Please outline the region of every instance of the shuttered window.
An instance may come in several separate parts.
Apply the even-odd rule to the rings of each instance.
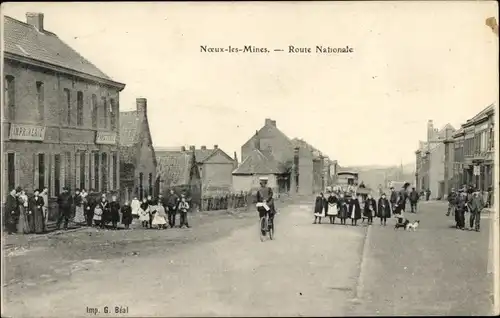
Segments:
[[[77,93],[77,126],[83,126],[84,110],[84,105],[83,92],[79,91]]]
[[[80,152],[79,155],[80,159],[79,166],[79,175],[80,183],[79,185],[80,189],[85,189],[85,170],[86,172],[85,165],[86,159],[85,152]]]
[[[38,110],[39,122],[42,123],[44,122],[45,108],[44,90],[44,86],[43,82],[38,81],[37,83],[36,81],[37,97],[37,102]]]
[[[60,154],[56,154],[55,156],[54,154],[54,195],[57,196],[60,194],[61,190],[61,179],[62,173],[61,156]]]
[[[10,191],[16,187],[16,168],[15,166],[16,162],[15,157],[16,157],[15,153],[8,153],[7,156],[7,170],[8,190]]]
[[[16,113],[15,92],[15,79],[12,75],[7,75],[6,77],[5,75],[4,86],[4,104],[7,108],[8,119],[12,121],[15,120]]]
[[[98,114],[98,102],[97,97],[94,93],[91,98],[91,108],[92,126],[93,128],[97,128],[98,124],[97,126],[98,120],[97,122]]]
[[[38,190],[39,188],[41,192],[45,186],[46,182],[46,161],[45,154],[41,153],[42,154],[38,154],[37,158],[38,164],[37,163],[38,173]]]

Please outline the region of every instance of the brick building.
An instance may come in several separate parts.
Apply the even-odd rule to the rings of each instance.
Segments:
[[[157,195],[154,188],[156,177],[157,160],[150,131],[147,114],[147,100],[144,98],[136,98],[136,110],[120,112],[120,174],[121,184],[120,191],[121,197],[125,200],[130,200],[134,196],[142,200],[143,197],[149,195]]]
[[[16,186],[20,186],[31,192],[35,188],[49,187],[49,194],[52,198],[57,195],[65,185],[71,188],[92,188],[98,191],[114,190],[120,188],[118,143],[119,111],[119,93],[126,85],[113,80],[67,45],[53,33],[44,28],[43,13],[27,13],[27,24],[6,16],[4,20],[4,94],[2,114],[2,136],[4,149],[3,168],[3,195]]]
[[[453,163],[453,171],[450,184],[457,188],[465,184],[472,184],[482,191],[494,186],[494,165],[495,147],[494,145],[495,105],[491,104],[466,122],[461,127],[452,137],[448,142],[453,149],[453,157],[448,160]]]
[[[167,196],[170,189],[172,189],[178,193],[186,193],[191,198],[191,202],[199,206],[201,203],[201,179],[198,167],[196,163],[195,155],[195,151],[186,151],[185,147],[181,148],[161,148],[163,149],[157,148],[155,152],[157,160],[156,183],[156,192]]]
[[[417,190],[423,190],[430,189],[431,193],[431,198],[444,198],[448,191],[447,181],[449,169],[446,160],[445,154],[447,147],[444,142],[450,138],[455,130],[450,124],[447,124],[441,129],[434,128],[433,120],[429,120],[427,124],[427,141],[420,141],[419,148],[415,151],[416,157],[415,186]]]
[[[233,180],[232,179],[232,172],[234,169],[235,163],[233,159],[216,144],[212,149],[208,149],[205,145],[198,149],[194,146],[190,146],[190,151],[195,151],[195,158],[201,179],[202,190],[202,194],[207,195],[211,193],[218,192],[228,193],[232,191]]]
[[[292,193],[297,192],[301,194],[311,194],[323,188],[324,184],[323,157],[319,151],[304,141],[299,139],[292,140],[277,128],[276,121],[267,118],[263,127],[259,130],[243,145],[241,150],[243,161],[250,156],[255,149],[268,153],[290,171],[289,176],[290,183],[289,189]]]

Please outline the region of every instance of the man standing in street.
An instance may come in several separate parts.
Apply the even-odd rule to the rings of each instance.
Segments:
[[[411,211],[412,213],[416,213],[417,209],[417,204],[419,199],[419,195],[415,188],[416,187],[413,187],[411,192],[409,196],[411,207]]]
[[[19,214],[19,209],[18,204],[17,193],[16,189],[12,189],[7,198],[5,208],[5,217],[4,219],[6,223],[6,227],[8,234],[13,234],[17,232],[17,226]]]
[[[478,232],[480,231],[480,214],[484,207],[484,201],[483,197],[480,192],[481,191],[475,191],[472,196],[471,200],[468,203],[469,210],[470,214],[470,230],[474,230]]]
[[[170,189],[170,194],[167,199],[167,206],[168,222],[170,227],[173,228],[175,227],[175,221],[176,217],[177,207],[179,203],[179,199],[177,195],[175,193],[173,189]]]
[[[447,197],[448,203],[448,210],[446,214],[446,216],[449,216],[451,212],[455,213],[455,207],[457,198],[457,194],[454,188],[453,187]]]
[[[59,215],[56,226],[57,230],[59,230],[62,222],[64,218],[64,230],[68,230],[68,225],[69,219],[71,215],[72,204],[73,202],[72,197],[68,189],[69,188],[64,187],[62,193],[59,195],[57,200],[59,208]]]

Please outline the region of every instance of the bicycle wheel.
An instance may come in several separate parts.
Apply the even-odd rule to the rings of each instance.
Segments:
[[[260,237],[261,241],[263,241],[266,235],[266,231],[267,225],[266,218],[264,217],[263,216],[260,220]]]
[[[268,229],[270,239],[273,240],[274,236],[274,220],[270,219],[272,220],[269,220]]]

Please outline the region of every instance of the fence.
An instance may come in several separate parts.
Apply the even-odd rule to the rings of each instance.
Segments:
[[[200,211],[209,211],[222,210],[242,208],[247,207],[255,202],[255,196],[250,192],[244,192],[240,193],[233,193],[222,195],[208,195],[203,196],[201,200]]]

